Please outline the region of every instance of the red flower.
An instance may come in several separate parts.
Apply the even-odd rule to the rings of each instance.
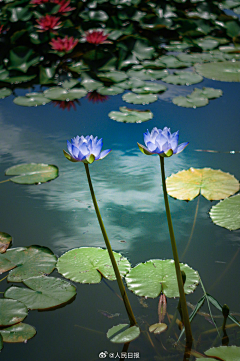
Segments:
[[[97,44],[95,45],[106,43],[106,39],[108,38],[108,35],[104,35],[104,31],[98,30],[90,30],[85,33],[85,37],[87,42],[93,44]]]
[[[37,20],[36,20],[39,25],[37,25],[35,26],[39,29],[38,31],[42,32],[46,31],[50,31],[58,29],[62,26],[61,22],[58,20],[61,18],[50,15],[45,15],[47,16],[42,17]]]
[[[43,5],[41,4],[47,3],[50,1],[48,0],[31,0],[30,3],[30,4],[35,5]]]
[[[1,35],[4,25],[0,25],[0,33]]]
[[[60,109],[64,110],[67,109],[69,111],[72,107],[76,112],[76,107],[75,103],[78,103],[76,104],[80,105],[80,101],[77,99],[72,100],[74,101],[52,101],[52,102],[56,108],[57,105]]]
[[[70,51],[77,45],[78,41],[77,39],[74,39],[74,37],[70,37],[66,36],[62,39],[59,37],[56,39],[52,39],[52,40],[49,44],[51,45],[54,50],[62,52],[68,52]]]
[[[87,97],[88,100],[94,103],[103,102],[109,99],[109,97],[105,95],[100,95],[102,94],[97,93],[97,91],[91,91],[93,92],[89,92],[86,97]]]
[[[52,0],[52,2],[53,2],[60,5],[60,7],[58,11],[58,13],[65,15],[67,15],[65,14],[71,11],[76,9],[74,8],[69,6],[70,2],[70,0],[67,1],[63,0]]]

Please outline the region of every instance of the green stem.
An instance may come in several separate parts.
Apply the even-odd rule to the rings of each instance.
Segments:
[[[178,286],[182,311],[183,320],[185,328],[186,337],[186,341],[188,345],[191,345],[193,340],[192,335],[188,312],[185,295],[183,284],[181,271],[180,269],[179,260],[176,243],[173,228],[168,199],[165,176],[164,162],[164,158],[160,156],[161,171],[162,179],[162,183],[165,205],[165,206],[167,218],[169,230],[171,242],[173,255],[175,263],[175,267],[176,271]]]
[[[133,313],[129,300],[127,296],[125,288],[118,268],[108,237],[104,226],[98,206],[94,192],[94,191],[91,180],[88,164],[84,163],[90,190],[93,202],[99,223],[103,236],[112,264],[118,284],[125,306],[129,319],[131,327],[132,326],[137,324],[136,320]]]
[[[9,179],[1,181],[0,182],[0,183],[4,183],[10,181],[11,179],[10,177]]]

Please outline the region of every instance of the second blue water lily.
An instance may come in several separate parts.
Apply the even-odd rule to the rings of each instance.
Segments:
[[[75,136],[77,137],[71,139],[71,144],[68,140],[67,143],[68,149],[69,153],[68,153],[64,150],[63,150],[65,157],[69,160],[73,162],[81,162],[85,163],[90,164],[95,160],[99,160],[104,158],[111,150],[112,149],[101,151],[103,143],[102,138],[100,139],[97,137],[94,138],[92,135],[87,135],[86,137],[82,136]]]
[[[147,131],[144,135],[144,140],[146,147],[138,143],[139,149],[145,154],[150,155],[157,154],[164,157],[169,157],[173,155],[173,154],[177,154],[181,152],[190,142],[181,143],[183,144],[178,145],[179,131],[175,132],[176,133],[171,134],[170,128],[164,127],[163,131],[154,127],[151,132]]]

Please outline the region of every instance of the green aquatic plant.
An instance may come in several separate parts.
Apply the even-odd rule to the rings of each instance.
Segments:
[[[102,139],[98,140],[98,137],[93,138],[92,134],[91,136],[81,137],[77,136],[71,140],[71,143],[67,141],[69,154],[65,150],[64,153],[65,157],[69,160],[73,162],[83,162],[85,167],[87,177],[91,195],[94,206],[98,220],[102,233],[108,252],[114,271],[118,284],[123,300],[130,322],[130,326],[136,326],[137,322],[134,315],[120,274],[116,260],[113,253],[112,248],[105,229],[99,209],[95,195],[92,183],[88,164],[94,163],[94,160],[98,160],[102,159],[108,155],[111,150],[109,149],[101,152],[103,141],[102,143]],[[135,333],[134,336],[135,339]]]
[[[181,306],[182,316],[185,328],[187,345],[191,348],[192,340],[192,333],[188,313],[183,283],[178,254],[174,233],[168,199],[166,184],[164,164],[164,158],[180,153],[190,143],[186,142],[178,145],[179,132],[178,131],[172,134],[171,135],[170,129],[166,127],[162,130],[155,127],[150,134],[148,130],[144,135],[144,140],[146,147],[138,143],[139,148],[143,154],[150,155],[158,154],[160,158],[160,162],[162,179],[162,184],[167,218],[172,249],[173,254],[176,273]]]

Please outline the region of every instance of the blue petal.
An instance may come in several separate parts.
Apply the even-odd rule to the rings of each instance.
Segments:
[[[165,134],[161,132],[161,134],[160,132],[156,139],[156,143],[160,148],[161,150],[162,148],[162,147],[168,140],[168,138],[164,135]]]
[[[172,150],[175,151],[178,145],[178,141],[179,135],[177,131],[176,133],[172,134],[170,141]]]
[[[185,148],[189,143],[190,142],[186,142],[181,144],[180,144],[174,152],[174,154],[177,154],[184,150]]]
[[[100,144],[98,145],[93,146],[91,153],[92,154],[94,155],[96,160],[98,160],[100,156],[101,148],[102,150],[102,145]]]
[[[171,137],[171,135],[170,128],[164,127],[163,132],[162,130],[162,134],[166,136],[166,138],[170,139]]]
[[[149,131],[148,129],[146,133],[144,133],[144,141],[146,145],[150,140],[151,142],[151,136],[149,132]]]
[[[156,150],[157,146],[158,145],[153,144],[151,141],[146,144],[147,148],[150,152],[154,152]]]
[[[67,144],[68,150],[71,156],[72,154],[72,145],[67,139]]]
[[[154,127],[151,132],[151,141],[154,143],[158,135],[161,131],[161,129],[156,129],[158,128]]]
[[[82,143],[79,148],[79,151],[83,154],[81,155],[87,156],[89,154],[89,150],[86,143]]]
[[[95,160],[102,159],[108,155],[111,150],[112,149],[109,149],[102,151],[99,158]]]
[[[75,145],[72,145],[72,156],[76,159],[80,159],[79,156],[80,151],[79,150]]]

